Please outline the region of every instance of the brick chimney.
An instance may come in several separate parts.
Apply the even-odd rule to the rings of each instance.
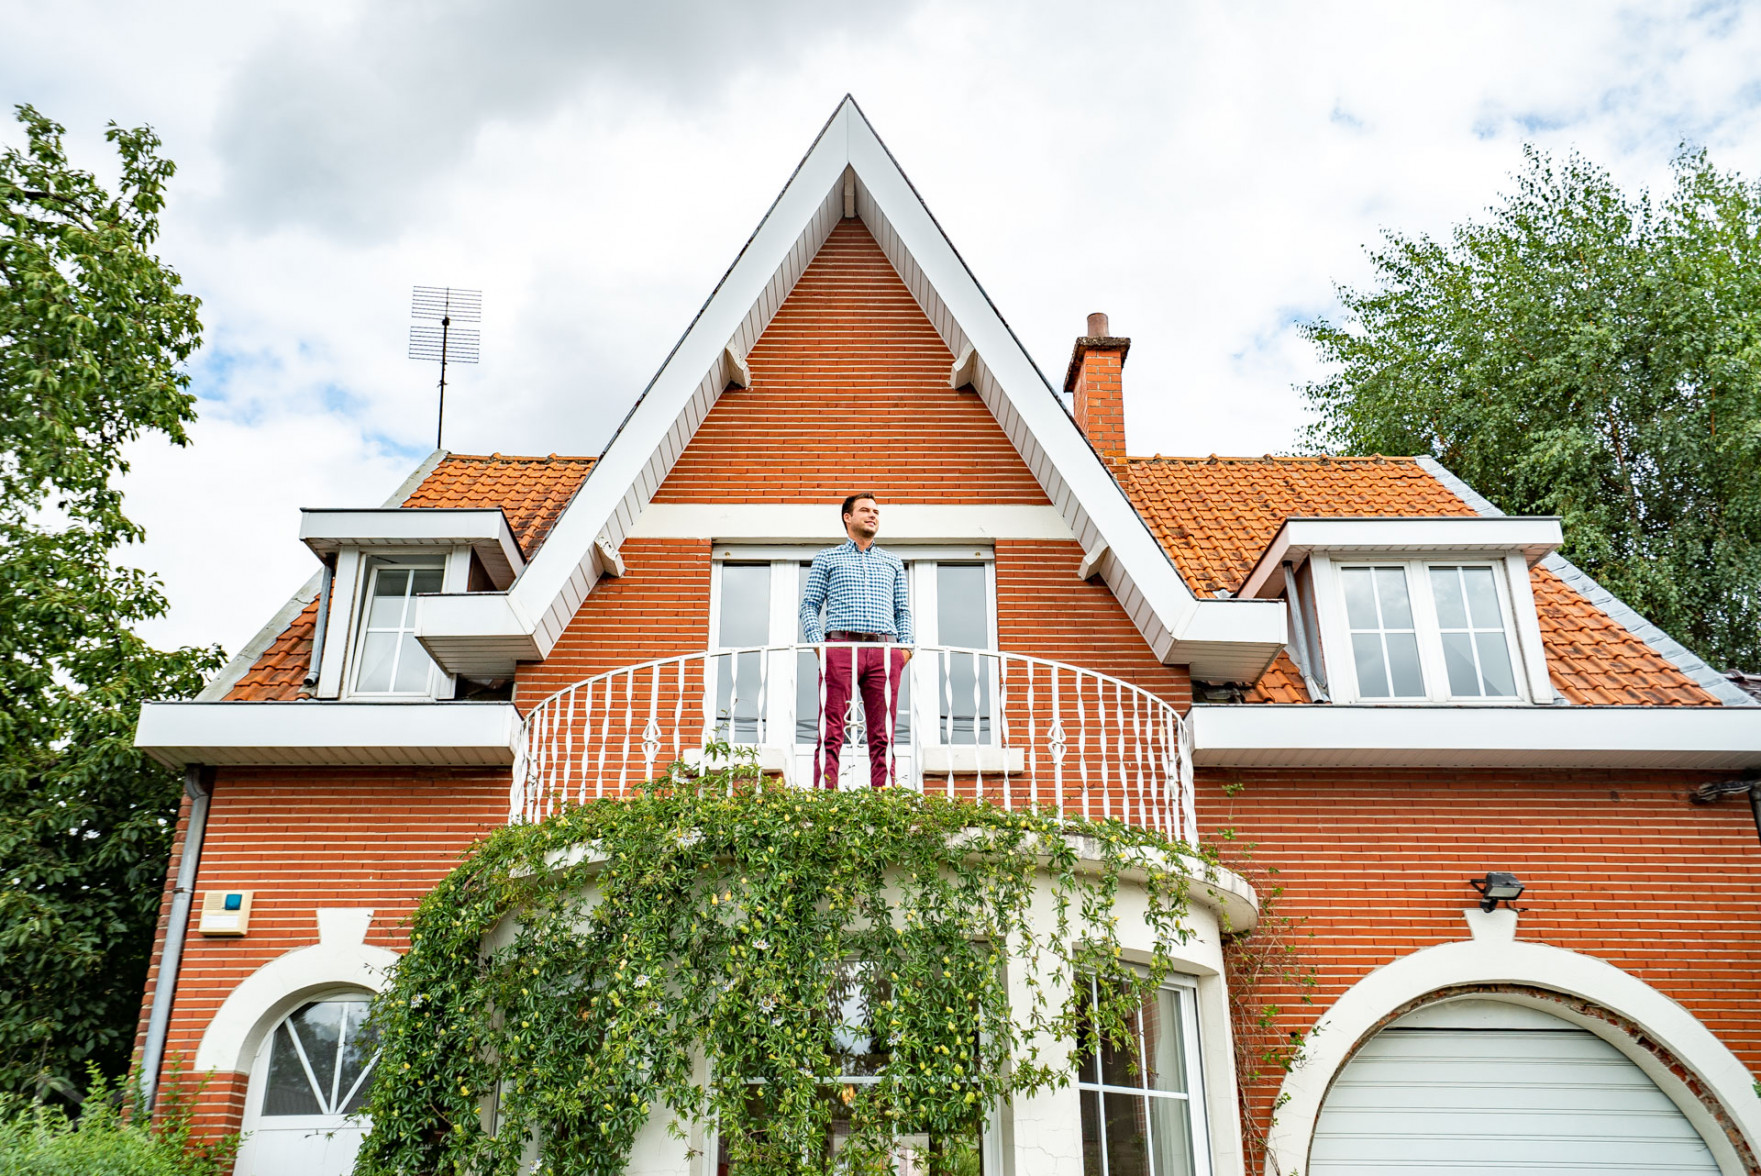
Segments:
[[[1067,370],[1064,391],[1074,395],[1074,414],[1077,424],[1110,467],[1123,467],[1126,457],[1125,432],[1123,413],[1122,368],[1130,346],[1129,338],[1110,336],[1107,314],[1094,312],[1088,316],[1086,334],[1077,339]]]

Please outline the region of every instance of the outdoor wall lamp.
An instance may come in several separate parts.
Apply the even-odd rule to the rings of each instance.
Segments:
[[[1469,883],[1482,895],[1479,904],[1481,911],[1492,912],[1502,901],[1512,910],[1521,910],[1514,906],[1514,900],[1524,892],[1525,887],[1513,873],[1488,871],[1483,878],[1470,879]]]

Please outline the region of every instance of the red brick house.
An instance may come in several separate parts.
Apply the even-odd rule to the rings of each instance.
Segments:
[[[883,543],[908,563],[918,628],[895,770],[907,785],[1115,816],[1205,841],[1229,827],[1254,862],[1206,897],[1148,1047],[1184,1050],[1179,1081],[1150,1091],[1086,1071],[1067,1089],[993,1112],[985,1171],[1080,1176],[1389,1171],[1761,1172],[1761,840],[1746,797],[1761,763],[1761,707],[1558,556],[1558,520],[1507,517],[1428,458],[1148,458],[1127,456],[1121,375],[1130,345],[1092,316],[1058,388],[1036,369],[853,102],[844,101],[602,455],[592,458],[431,455],[380,508],[306,511],[300,535],[321,569],[197,701],[147,706],[137,741],[190,781],[142,1018],[142,1055],[155,1082],[172,1055],[209,1079],[201,1106],[207,1127],[250,1131],[240,1173],[345,1172],[359,1129],[345,1117],[372,1076],[354,1029],[400,947],[411,908],[474,840],[501,824],[627,788],[719,736],[752,746],[766,767],[799,782],[817,732],[810,653],[797,647],[795,608],[804,562],[839,535],[837,502],[855,487],[879,493]],[[1248,875],[1273,866],[1313,999],[1271,980],[1245,1004],[1231,984],[1224,942],[1259,917]],[[1237,1088],[1237,1036],[1280,1038],[1308,1031],[1298,1066]],[[711,1173],[714,1151],[658,1137],[640,1143],[631,1170]],[[1499,871],[1521,879],[1521,909],[1484,910],[1474,885]],[[1281,1007],[1269,1027],[1241,1023],[1244,1008]]]

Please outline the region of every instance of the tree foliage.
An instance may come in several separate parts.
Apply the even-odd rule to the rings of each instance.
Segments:
[[[121,163],[116,194],[68,162],[62,128],[25,105],[17,109],[25,145],[0,152],[0,976],[0,1092],[71,1091],[91,1060],[113,1075],[122,1072],[132,1043],[180,791],[179,779],[133,750],[132,737],[142,699],[188,695],[218,663],[216,650],[157,651],[136,636],[132,627],[165,611],[165,598],[153,577],[115,564],[117,550],[142,534],[124,514],[115,478],[127,470],[122,447],[152,431],[184,445],[195,405],[182,364],[199,344],[198,302],[151,251],[173,164],[157,155],[160,142],[150,129],[108,129]]]
[[[1344,321],[1316,321],[1305,330],[1334,373],[1304,389],[1320,418],[1306,440],[1330,452],[1430,453],[1508,513],[1562,515],[1567,557],[1689,647],[1724,667],[1761,665],[1761,369],[1761,186],[1717,170],[1702,153],[1683,153],[1674,163],[1673,189],[1661,198],[1623,193],[1606,172],[1576,155],[1558,161],[1531,147],[1514,189],[1481,221],[1459,224],[1445,241],[1390,232],[1370,255],[1376,275],[1371,287],[1340,289]]]
[[[692,780],[678,772],[626,800],[604,800],[495,833],[420,903],[406,953],[369,1021],[381,1044],[359,1174],[515,1174],[537,1146],[545,1173],[610,1176],[624,1171],[635,1138],[650,1117],[715,1125],[739,1176],[893,1171],[888,1154],[898,1135],[929,1136],[928,1170],[945,1176],[977,1171],[977,1137],[987,1109],[1003,1098],[1070,1079],[1067,1043],[1123,1045],[1134,1013],[1170,966],[1162,950],[1185,938],[1187,848],[1115,822],[1088,822],[900,791],[799,792],[739,766]],[[1125,871],[1144,879],[1143,926],[1160,948],[1140,972],[1122,960],[1113,901]],[[1103,996],[1092,1009],[1066,978],[1094,974]],[[835,1156],[828,1146],[834,1116],[848,1121]]]

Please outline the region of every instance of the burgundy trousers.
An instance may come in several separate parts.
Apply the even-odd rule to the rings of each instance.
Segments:
[[[856,649],[831,638],[826,647],[821,677],[824,702],[820,726],[820,740],[815,757],[815,781],[818,786],[835,790],[838,786],[840,753],[845,739],[846,717],[853,686],[860,691],[864,710],[870,766],[871,787],[882,788],[891,783],[888,773],[888,754],[896,718],[898,696],[905,669],[905,649],[898,647],[869,646]]]

